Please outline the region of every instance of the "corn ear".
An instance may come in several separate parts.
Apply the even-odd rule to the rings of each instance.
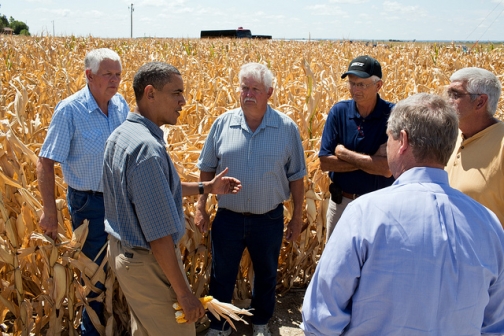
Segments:
[[[176,311],[175,316],[177,323],[182,324],[180,323],[185,323],[188,321],[185,319],[185,315],[182,310],[181,312],[180,310],[178,311]]]
[[[54,277],[53,275],[54,282],[54,301],[56,309],[60,309],[63,301],[66,295],[67,287],[67,279],[66,268],[62,265],[57,262],[54,266]]]
[[[14,260],[14,273],[15,287],[18,293],[18,295],[23,295],[24,293],[24,289],[23,285],[22,274],[21,270],[19,266],[19,262],[17,257],[15,257]]]
[[[10,250],[6,245],[6,243],[1,237],[0,240],[0,259],[4,262],[8,264],[13,266],[14,264],[14,257]]]
[[[7,237],[13,247],[16,249],[19,247],[18,242],[17,234],[15,231],[15,224],[12,222],[15,221],[11,218],[9,218],[5,225]]]

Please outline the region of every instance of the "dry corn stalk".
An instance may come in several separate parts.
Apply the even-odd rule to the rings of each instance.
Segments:
[[[213,121],[226,110],[239,106],[237,74],[242,63],[252,61],[266,63],[275,75],[276,84],[270,103],[298,123],[305,151],[308,175],[305,180],[306,196],[303,231],[297,242],[283,244],[279,258],[278,291],[284,291],[296,286],[304,286],[309,282],[325,242],[325,215],[329,199],[327,174],[320,171],[317,154],[327,113],[335,102],[350,97],[341,76],[351,59],[360,54],[370,54],[379,60],[385,77],[381,95],[385,99],[395,102],[417,92],[440,92],[455,70],[468,66],[484,67],[501,77],[504,70],[504,49],[502,44],[480,44],[465,52],[454,45],[410,44],[383,44],[376,47],[344,41],[314,41],[310,42],[243,40],[142,39],[135,40],[64,37],[13,37],[0,35],[0,158],[0,317],[3,322],[10,315],[16,319],[8,332],[15,334],[76,333],[86,293],[92,287],[79,281],[81,274],[91,279],[96,268],[79,251],[77,238],[73,239],[65,198],[66,189],[60,166],[56,165],[56,190],[60,244],[55,244],[43,236],[38,226],[41,209],[41,200],[35,172],[35,163],[56,103],[86,85],[81,65],[86,52],[93,48],[108,47],[118,52],[122,59],[123,79],[119,91],[134,108],[134,96],[131,83],[134,72],[146,61],[161,60],[176,66],[183,73],[187,103],[176,126],[164,128],[169,151],[183,180],[196,181],[198,174],[195,163]],[[200,234],[193,222],[195,197],[183,199],[187,232],[180,244],[186,270],[194,292],[199,298],[207,292],[211,261],[209,236]],[[111,335],[128,329],[129,320],[126,302],[112,273],[95,275],[104,279],[107,289],[105,300],[108,319],[104,333]],[[233,302],[248,301],[253,280],[252,264],[246,251],[241,263]],[[64,274],[58,263],[67,275],[65,295],[55,319],[51,316],[56,310],[55,273]],[[211,195],[207,204],[212,219],[218,204]],[[292,202],[284,203],[284,212],[287,222],[292,214]],[[502,120],[503,102],[501,97],[497,116]]]

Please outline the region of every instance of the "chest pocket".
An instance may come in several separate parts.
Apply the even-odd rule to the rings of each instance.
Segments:
[[[101,130],[95,128],[93,129],[89,129],[83,130],[81,134],[81,138],[79,146],[79,150],[82,150],[84,155],[103,155],[104,147],[104,141],[102,138],[103,136]]]

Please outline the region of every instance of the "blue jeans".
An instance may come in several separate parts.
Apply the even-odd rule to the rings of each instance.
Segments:
[[[254,286],[252,290],[251,308],[254,308],[253,312],[252,323],[258,325],[266,324],[273,315],[275,303],[275,289],[277,281],[277,273],[278,259],[283,237],[284,220],[283,213],[283,204],[266,213],[259,215],[246,215],[219,208],[212,225],[211,235],[212,245],[212,267],[209,294],[222,302],[231,302],[241,258],[245,247],[248,249],[253,265],[254,273]],[[219,330],[223,329],[223,321],[217,321],[215,317],[209,315],[211,322],[210,328]]]
[[[74,230],[81,225],[85,218],[89,220],[89,230],[87,238],[82,248],[82,252],[93,261],[107,241],[108,234],[104,231],[104,217],[105,213],[103,195],[100,193],[90,193],[81,191],[68,187],[67,194],[67,202],[72,222],[72,226]],[[94,335],[100,335],[93,325],[90,318],[85,309],[83,311],[81,325],[81,336]],[[94,310],[100,319],[103,326],[104,324],[104,306],[102,302],[93,301],[89,303],[90,307]],[[106,253],[106,247],[94,263],[100,265]],[[87,297],[93,298],[99,295],[91,291]],[[105,289],[104,284],[97,283],[96,287],[103,290]]]

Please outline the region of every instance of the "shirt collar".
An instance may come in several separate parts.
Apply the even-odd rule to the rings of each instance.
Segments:
[[[363,119],[380,119],[382,118],[384,113],[388,110],[386,106],[383,106],[387,103],[382,99],[381,98],[379,94],[377,94],[377,100],[374,108],[372,112],[366,117]],[[357,109],[356,102],[352,100],[353,106],[353,114],[349,114],[349,119],[358,119],[362,118]]]
[[[88,85],[86,85],[84,92],[85,97],[87,102],[88,102],[88,113],[91,113],[95,111],[100,111],[103,113],[97,103],[94,97],[90,91]],[[110,114],[111,111],[114,111],[119,109],[117,104],[115,103],[113,99],[115,95],[109,100],[108,105],[108,109],[109,109],[108,113]]]
[[[500,127],[500,126],[502,122],[500,121],[484,129],[479,132],[468,138],[465,138],[462,132],[459,129],[459,136],[461,137],[462,141],[463,144],[466,145],[482,137],[491,132],[492,132],[493,128],[495,128]]]
[[[259,124],[258,130],[266,127],[273,127],[278,128],[280,123],[280,118],[268,104],[267,109],[265,115],[264,115],[260,125]],[[240,108],[238,108],[231,121],[229,126],[241,126],[243,129],[248,130],[248,127],[246,123],[243,110]]]
[[[394,181],[393,185],[400,185],[408,183],[432,183],[449,185],[447,172],[444,169],[427,167],[415,167],[408,170],[403,173]]]
[[[88,113],[91,113],[97,110],[100,110],[99,106],[98,106],[96,101],[94,97],[91,93],[87,84],[84,90],[84,94],[86,99],[86,102],[88,102]]]
[[[163,132],[156,124],[147,118],[137,113],[130,112],[127,116],[128,121],[140,124],[146,127],[153,136],[159,140],[164,144],[166,144],[163,138],[164,133]]]

